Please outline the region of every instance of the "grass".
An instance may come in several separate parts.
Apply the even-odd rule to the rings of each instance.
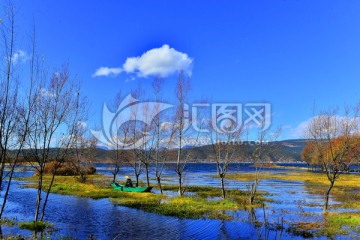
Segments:
[[[52,228],[52,224],[49,223],[45,221],[32,221],[30,222],[21,222],[19,223],[19,227],[20,229],[24,229],[32,231],[40,232],[48,228]]]
[[[259,179],[271,179],[289,181],[294,181],[309,182],[313,184],[325,185],[329,185],[329,182],[327,178],[325,173],[319,173],[303,171],[291,171],[287,172],[272,173],[268,172],[259,172]],[[335,184],[335,188],[338,182],[339,184],[340,182],[342,187],[359,187],[360,176],[352,174],[342,174]],[[249,181],[254,180],[254,173],[243,173],[239,174],[230,174],[226,177],[229,179],[244,181]]]
[[[293,234],[305,237],[322,236],[333,238],[337,235],[351,235],[348,237],[358,236],[360,233],[360,213],[358,212],[352,213],[339,211],[337,212],[331,212],[324,215],[324,223],[310,222],[300,222],[292,224],[287,230]],[[360,176],[355,174],[342,174],[336,182],[334,187],[331,192],[331,197],[339,203],[329,206],[333,209],[345,209],[360,210],[360,195],[359,188]],[[325,173],[321,173],[302,171],[274,172],[275,173],[263,171],[259,173],[259,178],[263,180],[265,179],[272,180],[294,181],[303,182],[308,193],[323,195],[329,186],[329,182]],[[252,181],[255,177],[253,173],[228,174],[229,179],[244,181]]]
[[[15,218],[1,218],[0,221],[0,225],[13,226],[15,226],[17,222],[17,219]]]
[[[119,192],[113,190],[113,189],[109,184],[110,180],[102,175],[96,174],[89,177],[87,183],[81,183],[77,181],[73,176],[56,176],[50,192],[59,194],[68,195],[73,195],[83,197],[87,197],[95,199],[107,198],[112,197],[119,197]],[[35,188],[37,185],[37,176],[32,177],[19,179],[25,181],[30,181],[30,183],[26,184],[25,187]],[[44,176],[44,190],[48,189],[51,178],[50,176]]]
[[[266,200],[263,193],[258,193],[257,200],[253,205],[249,205],[249,200],[244,192],[237,190],[227,190],[227,200],[221,199],[221,189],[212,187],[194,186],[188,186],[186,189],[187,192],[195,193],[194,196],[172,197],[164,195],[149,193],[132,193],[116,191],[109,184],[111,180],[103,175],[96,174],[89,177],[88,182],[84,183],[77,182],[75,178],[70,176],[56,176],[51,191],[53,193],[68,195],[72,195],[96,199],[103,198],[111,198],[110,200],[115,203],[124,206],[143,210],[149,212],[170,216],[175,216],[180,218],[199,219],[197,218],[226,219],[232,219],[230,212],[240,209],[247,209],[260,207]],[[37,181],[36,177],[19,179],[30,182],[25,187],[36,187]],[[51,179],[50,176],[44,176],[44,189],[48,188]],[[170,191],[177,191],[177,186],[173,185],[166,185],[163,190]]]
[[[310,238],[314,237],[317,231],[319,231],[320,228],[321,230],[322,225],[318,223],[310,222],[300,222],[292,224],[290,227],[288,227],[286,231],[296,236],[301,236],[305,238]]]
[[[360,213],[328,213],[325,217],[325,222],[323,227],[321,231],[321,235],[324,235],[329,237],[333,237],[339,234],[342,234],[347,235],[352,233],[357,235],[360,234]]]
[[[335,239],[337,235],[341,235],[348,236],[348,238],[353,238],[357,239],[360,232],[360,213],[327,213],[324,217],[324,222],[300,222],[292,224],[287,228],[287,232],[289,232],[295,235],[300,236],[307,238],[318,236],[325,236],[331,239]]]
[[[279,172],[275,173],[265,172],[259,172],[259,179],[271,179],[287,181],[295,181],[304,182],[304,185],[307,191],[310,193],[323,195],[329,186],[329,182],[327,178],[325,173],[319,173],[303,171],[297,172],[292,171],[288,172]],[[340,203],[330,207],[337,208],[360,209],[360,192],[358,192],[359,188],[360,176],[353,174],[342,174],[336,182],[334,187],[331,192],[331,196]],[[254,174],[250,173],[243,173],[239,174],[232,174],[227,177],[230,179],[242,181],[250,181],[254,180]]]
[[[181,218],[196,219],[205,218],[226,220],[227,219],[232,219],[231,215],[225,212],[228,211],[233,211],[239,209],[240,206],[235,202],[228,200],[223,200],[211,201],[201,197],[195,196],[185,196],[168,198],[167,196],[163,196],[150,193],[122,193],[121,198],[111,198],[111,201],[117,204],[128,207],[140,209],[145,211],[168,216],[175,216]]]

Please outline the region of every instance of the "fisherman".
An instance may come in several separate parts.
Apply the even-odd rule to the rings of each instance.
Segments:
[[[126,180],[127,178],[126,182],[125,187],[133,187],[133,184],[131,178],[128,176],[126,176]]]

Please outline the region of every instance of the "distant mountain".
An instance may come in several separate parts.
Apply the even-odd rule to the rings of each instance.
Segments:
[[[262,153],[261,160],[265,162],[294,162],[301,161],[301,153],[307,141],[306,139],[295,139],[293,140],[288,140],[269,142],[263,147],[261,151]],[[251,161],[254,151],[259,148],[258,143],[254,142],[243,142],[238,146],[234,145],[235,149],[233,158],[239,161]],[[186,152],[190,154],[191,158],[197,161],[210,161],[215,159],[212,145],[207,145],[203,146],[185,149]]]
[[[294,139],[292,140],[284,140],[280,141],[270,142],[264,147],[263,153],[261,157],[262,161],[267,162],[294,162],[301,161],[301,153],[303,149],[306,144],[307,139]],[[206,145],[197,147],[186,145],[183,149],[183,154],[189,154],[191,162],[212,162],[215,158],[212,145]],[[243,142],[238,145],[234,145],[235,149],[235,154],[233,158],[239,161],[251,161],[251,157],[253,153],[258,147],[257,142]],[[95,159],[100,162],[106,162],[111,160],[115,155],[115,150],[110,150],[102,149],[98,148],[95,155]],[[169,155],[174,157],[170,161],[175,159],[177,149],[171,149]]]

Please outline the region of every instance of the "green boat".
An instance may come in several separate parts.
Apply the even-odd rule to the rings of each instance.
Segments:
[[[153,187],[127,187],[124,185],[119,184],[115,183],[112,183],[111,185],[114,189],[118,191],[129,192],[150,192],[152,188]]]

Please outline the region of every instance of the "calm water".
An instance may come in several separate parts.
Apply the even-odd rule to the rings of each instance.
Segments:
[[[105,199],[95,200],[80,197],[52,194],[49,199],[46,220],[52,222],[58,230],[53,233],[53,237],[58,235],[71,236],[80,239],[85,239],[92,236],[98,239],[258,239],[268,235],[270,240],[280,235],[279,231],[266,229],[262,227],[256,227],[251,222],[255,219],[259,221],[264,221],[264,213],[262,209],[258,209],[253,212],[239,211],[234,214],[235,219],[231,221],[207,220],[189,220],[163,216],[125,207],[117,206]],[[269,208],[264,209],[269,223],[280,223],[283,218],[285,227],[289,222],[321,220],[321,206],[323,199],[322,195],[309,194],[302,182],[287,181],[265,180],[260,183],[259,189],[275,193],[271,198],[276,202],[268,204]],[[14,181],[5,214],[6,217],[15,217],[20,221],[29,221],[33,219],[36,193],[34,189],[21,188],[22,182]],[[219,186],[218,180],[211,177],[217,172],[214,164],[189,164],[186,170],[187,184],[198,185]],[[31,235],[30,231],[20,230],[16,227],[8,227],[2,226],[3,234],[16,234]],[[236,172],[239,168],[243,171],[255,171],[249,164],[238,165],[234,163],[229,170]],[[227,187],[245,190],[247,183],[234,181],[227,181]],[[164,171],[164,183],[174,182],[173,173],[170,167]],[[101,164],[97,166],[99,173],[110,174],[109,165]],[[284,232],[283,231],[281,239],[302,239]],[[131,168],[124,168],[119,176],[131,175]],[[279,174],[292,170],[274,169],[269,170]],[[17,175],[31,175],[33,172],[22,172]],[[304,216],[304,212],[314,213],[310,216]]]

